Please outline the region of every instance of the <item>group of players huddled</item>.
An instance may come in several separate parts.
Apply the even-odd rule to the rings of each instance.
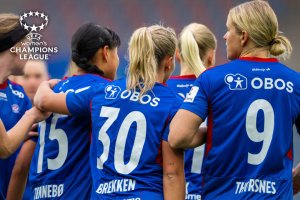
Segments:
[[[214,67],[217,42],[213,33],[204,25],[197,23],[191,23],[182,30],[178,38],[172,28],[156,25],[139,28],[133,32],[128,45],[129,64],[126,78],[114,80],[119,63],[118,48],[121,44],[118,34],[106,27],[92,23],[83,24],[73,35],[71,47],[72,59],[78,69],[76,75],[59,80],[42,81],[33,99],[33,107],[21,86],[7,79],[9,75],[22,75],[26,61],[20,60],[19,53],[10,51],[11,47],[18,46],[28,33],[19,25],[19,17],[13,14],[0,14],[0,177],[0,199],[21,199],[25,190],[24,199],[92,199],[115,200],[195,200],[206,199],[210,200],[257,199],[292,199],[294,194],[300,190],[300,167],[293,169],[293,124],[298,127],[300,112],[300,74],[280,63],[276,57],[288,57],[292,50],[290,42],[278,29],[278,23],[275,13],[266,1],[254,0],[239,5],[230,9],[226,23],[227,31],[225,35],[227,57],[231,62]],[[30,156],[30,166],[15,168],[16,159],[24,140],[31,141],[35,147]],[[179,62],[181,69],[179,76],[171,76],[175,66],[175,59]],[[15,177],[14,170],[25,170],[25,178]],[[38,122],[38,136],[31,131]]]

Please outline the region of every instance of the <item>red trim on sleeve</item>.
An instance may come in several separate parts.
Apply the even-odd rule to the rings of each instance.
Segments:
[[[5,81],[5,82],[1,84],[0,82],[0,89],[5,89],[6,88],[8,84],[8,80]]]
[[[252,57],[240,57],[239,60],[251,61],[262,62],[278,62],[278,59],[274,58],[266,58]]]
[[[213,123],[212,108],[210,103],[209,102],[208,111],[208,118],[207,139],[205,147],[205,157],[207,156],[212,147],[212,137],[213,127]]]
[[[156,158],[156,162],[162,167],[163,167],[163,163],[162,152],[162,140],[159,146],[158,153],[158,154]]]
[[[290,160],[293,160],[293,152],[292,148],[290,148],[286,155]]]

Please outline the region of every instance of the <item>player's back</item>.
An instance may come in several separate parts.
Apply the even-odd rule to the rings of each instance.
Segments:
[[[21,118],[24,114],[26,110],[28,110],[31,106],[30,100],[29,100],[21,86],[8,80],[4,84],[0,84],[0,108],[1,106],[0,118],[5,126],[6,130],[10,130]],[[9,182],[14,165],[17,156],[20,148],[18,150],[6,159],[0,159],[0,199],[5,198]]]
[[[91,121],[90,117],[75,117],[64,115],[54,113],[46,120],[39,124],[39,137],[31,165],[30,177],[31,193],[31,199],[47,199],[51,198],[72,199],[90,199],[92,182],[89,162],[90,132],[90,125]],[[109,81],[97,75],[89,74],[78,75],[63,80],[56,85],[53,90],[57,93],[79,92],[87,89],[93,86],[97,87]]]
[[[203,73],[197,81],[199,81],[194,91],[203,88],[204,94],[201,98],[209,99],[208,110],[208,131],[205,156],[203,164],[204,182],[203,199],[292,199],[292,141],[293,124],[300,112],[300,76],[294,71],[279,63],[274,59],[242,58],[220,66],[210,69]],[[193,102],[197,92],[187,96],[186,102]]]
[[[204,146],[206,145],[202,145],[193,149],[189,149],[185,150],[184,155],[185,165],[186,193],[186,199],[192,200],[195,199],[201,199],[202,187],[202,178],[201,171],[202,163],[204,152]],[[182,97],[182,102],[192,87],[196,79],[196,75],[182,75],[180,76],[172,76],[168,79],[167,84],[168,87]],[[207,125],[204,122],[203,125]]]
[[[158,199],[163,199],[162,168],[162,157],[161,146],[163,140],[167,141],[169,127],[169,122],[179,107],[180,101],[172,91],[162,84],[156,83],[153,89],[140,97],[138,91],[135,92],[126,90],[126,79],[121,79],[108,84],[103,88],[95,92],[91,107],[92,108],[93,138],[91,153],[92,164],[93,186],[93,194],[95,199]]]

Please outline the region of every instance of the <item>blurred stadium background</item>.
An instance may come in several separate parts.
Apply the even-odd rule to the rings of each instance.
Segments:
[[[54,78],[61,78],[65,74],[70,62],[70,48],[71,36],[79,26],[86,22],[94,22],[108,27],[117,32],[120,36],[122,44],[119,50],[120,64],[118,72],[118,77],[124,76],[127,63],[127,44],[132,33],[138,27],[160,23],[174,28],[177,33],[186,25],[192,22],[202,23],[208,26],[216,35],[218,42],[218,47],[216,55],[216,65],[226,62],[226,55],[225,44],[223,37],[226,31],[226,19],[229,9],[234,6],[245,1],[241,0],[88,0],[84,1],[78,0],[7,0],[0,0],[0,12],[12,12],[20,15],[29,11],[35,11],[44,12],[49,18],[49,23],[45,30],[41,31],[44,40],[51,46],[59,46],[59,53],[50,56],[48,63],[50,75]],[[289,66],[300,72],[300,63],[299,59],[300,53],[300,27],[298,21],[300,17],[300,0],[270,0],[269,2],[275,11],[278,17],[279,25],[280,30],[290,39],[293,47],[293,53],[290,59],[284,62]],[[294,141],[294,152],[295,164],[300,162],[300,137],[295,132]],[[293,199],[300,200],[300,194]],[[178,66],[174,74],[179,74]]]

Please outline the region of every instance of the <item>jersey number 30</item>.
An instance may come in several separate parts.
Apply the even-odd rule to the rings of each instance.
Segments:
[[[137,166],[139,162],[142,152],[146,137],[146,119],[144,114],[138,111],[132,111],[126,116],[121,125],[119,129],[116,141],[114,153],[114,162],[116,171],[122,174],[128,174],[132,172]],[[100,117],[108,118],[107,119],[101,128],[99,132],[98,138],[103,144],[103,152],[101,156],[97,158],[97,168],[102,170],[104,164],[108,158],[110,146],[110,138],[107,131],[111,126],[117,119],[121,108],[117,108],[102,106],[100,113]],[[125,164],[124,157],[126,140],[128,136],[129,130],[133,123],[136,123],[136,134],[134,142],[131,153],[129,162]]]

